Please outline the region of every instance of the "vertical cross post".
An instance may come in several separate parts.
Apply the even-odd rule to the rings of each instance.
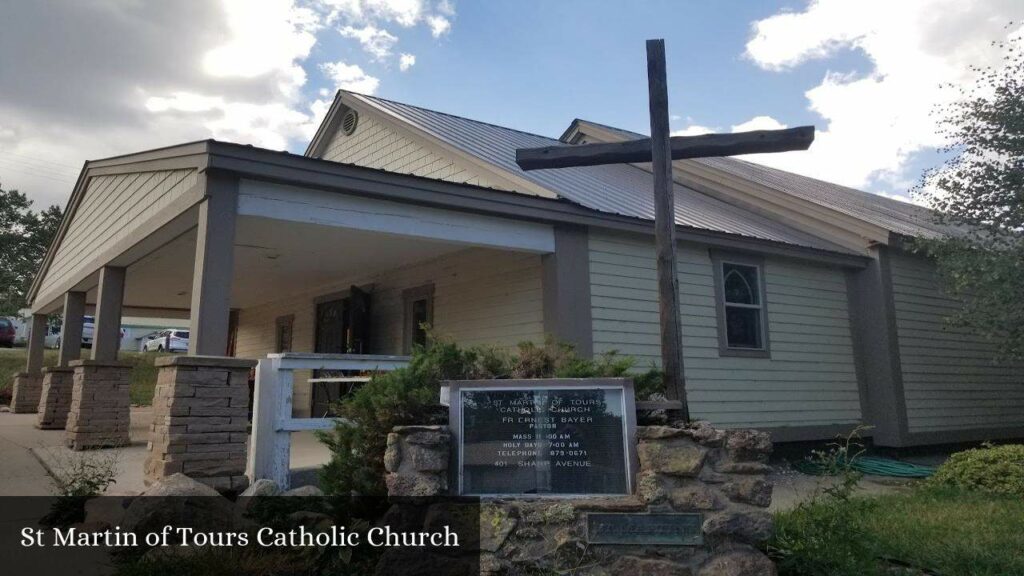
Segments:
[[[648,69],[652,164],[654,184],[655,223],[662,362],[666,383],[666,394],[669,399],[682,401],[682,418],[689,421],[689,415],[683,367],[681,331],[681,313],[679,305],[676,251],[675,216],[668,106],[666,65],[664,40],[659,39],[646,42]]]

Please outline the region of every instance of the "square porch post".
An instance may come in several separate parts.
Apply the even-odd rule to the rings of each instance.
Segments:
[[[36,426],[41,429],[65,429],[69,411],[70,413],[74,371],[68,364],[80,358],[86,299],[86,292],[69,291],[65,294],[59,358],[57,366],[43,369],[41,393],[38,408],[38,418]]]
[[[72,292],[66,292],[64,300],[63,319],[58,366],[67,367],[71,361],[79,359],[81,353],[86,297],[86,292]]]
[[[588,229],[584,226],[558,225],[554,228],[555,251],[542,257],[543,318],[545,332],[558,340],[573,345],[580,357],[592,357],[593,351],[591,298],[589,267]]]
[[[238,178],[209,172],[206,176],[206,197],[199,206],[195,259],[191,304],[189,355],[225,356],[228,349],[230,304],[233,269],[233,254],[237,208]]]
[[[100,271],[91,359],[95,361],[111,362],[116,361],[120,344],[120,332],[125,276],[125,267],[103,266]]]
[[[129,441],[131,366],[117,362],[125,279],[125,267],[103,266],[100,270],[91,360],[78,359],[68,363],[73,368],[71,401],[65,426],[67,446],[75,450],[128,445]]]
[[[32,314],[25,371],[14,375],[12,390],[11,411],[15,413],[33,413],[37,411],[42,389],[42,369],[45,338],[48,326],[46,314]]]

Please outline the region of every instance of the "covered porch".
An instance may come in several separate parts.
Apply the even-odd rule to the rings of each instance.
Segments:
[[[65,317],[58,367],[41,370],[42,339],[30,338],[25,381],[36,385],[35,399],[24,393],[20,404],[52,415],[54,397],[65,396],[56,411],[67,411],[67,397],[73,394],[68,420],[49,427],[66,426],[69,447],[128,444],[126,379],[116,357],[122,315],[189,319],[189,355],[162,360],[154,407],[166,411],[156,415],[152,433],[173,444],[183,434],[198,443],[213,437],[193,430],[223,436],[228,462],[245,449],[246,411],[237,412],[252,400],[251,391],[239,389],[256,360],[278,353],[354,354],[391,361],[424,340],[424,325],[460,343],[508,345],[553,335],[576,344],[584,355],[591,349],[586,227],[567,221],[564,203],[389,173],[221,143],[205,142],[88,164],[77,185],[60,230],[30,293],[35,323],[43,323],[51,313]],[[294,374],[293,418],[322,417],[346,387],[335,374],[301,369]],[[78,359],[84,314],[96,316],[90,359]],[[225,386],[215,399],[199,401],[194,386]],[[183,467],[170,449],[158,464],[170,473]],[[224,472],[211,462],[211,473],[233,485],[236,471]],[[113,441],[94,429],[117,423]]]

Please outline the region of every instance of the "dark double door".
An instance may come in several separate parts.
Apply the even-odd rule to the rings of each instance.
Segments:
[[[333,354],[369,354],[370,318],[370,294],[353,286],[348,296],[333,300],[318,303],[316,307],[316,323],[315,352]],[[331,413],[331,405],[339,400],[348,387],[341,383],[315,382],[312,389],[313,417],[320,417]],[[345,375],[340,371],[320,370],[313,373],[315,378],[325,378]]]

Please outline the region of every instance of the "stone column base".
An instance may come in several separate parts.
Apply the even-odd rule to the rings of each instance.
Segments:
[[[249,484],[245,472],[248,444],[248,428],[249,374],[256,361],[224,357],[198,356],[166,356],[155,361],[159,371],[153,403],[153,415],[144,480],[147,485],[179,472],[221,491],[241,491]]]
[[[42,375],[24,372],[20,372],[15,374],[13,381],[12,396],[10,407],[11,412],[16,413],[37,413],[41,393],[42,381]]]
[[[130,406],[129,390],[131,367],[123,363],[89,360],[77,360],[70,363],[74,371],[71,403],[66,425],[66,445],[75,450],[124,446],[129,444]]]
[[[69,367],[48,367],[43,369],[41,397],[38,406],[38,420],[36,426],[41,429],[65,429],[71,405],[74,379],[74,369]]]

